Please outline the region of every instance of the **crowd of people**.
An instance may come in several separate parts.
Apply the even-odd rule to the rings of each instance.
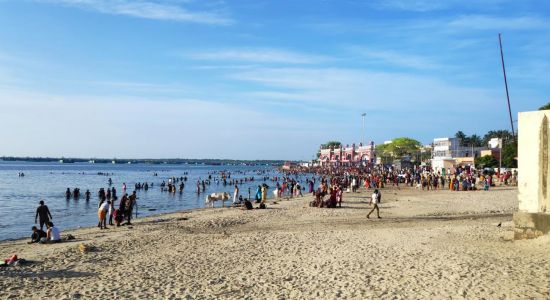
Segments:
[[[392,167],[375,166],[377,167],[328,167],[296,168],[271,176],[268,171],[258,171],[254,174],[260,176],[260,183],[253,194],[249,183],[259,180],[244,171],[234,171],[240,178],[228,171],[212,171],[203,179],[199,178],[196,183],[196,195],[203,193],[212,185],[233,186],[232,202],[236,206],[251,208],[254,201],[264,208],[270,187],[267,183],[272,182],[274,199],[301,197],[306,193],[314,196],[309,206],[321,208],[331,208],[342,207],[344,192],[356,193],[360,187],[374,190],[368,201],[374,206],[367,216],[375,211],[380,218],[378,205],[382,194],[381,190],[388,186],[398,187],[402,185],[428,191],[434,191],[445,189],[456,191],[488,190],[497,182],[513,185],[517,183],[517,171],[492,174],[483,170],[460,168],[449,170],[434,171],[426,167],[420,167],[398,170]],[[99,199],[97,215],[99,229],[106,229],[110,226],[132,225],[133,212],[137,212],[137,191],[146,191],[155,186],[153,182],[134,183],[134,191],[128,194],[126,183],[122,183],[120,200],[117,194],[117,189],[113,186],[113,180],[108,178],[108,188],[100,188],[97,194]],[[36,212],[35,222],[39,226],[32,226],[32,243],[54,243],[60,241],[59,229],[52,223],[52,216],[45,203],[41,200]],[[185,171],[184,176],[167,178],[159,184],[160,192],[183,193],[189,175]],[[67,188],[65,195],[67,199],[80,197],[80,188]],[[240,186],[248,182],[248,195],[244,195]],[[84,194],[87,201],[91,199],[91,192],[87,189]]]

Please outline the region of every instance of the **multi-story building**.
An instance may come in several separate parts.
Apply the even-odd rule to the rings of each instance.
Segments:
[[[432,161],[432,168],[438,171],[458,166],[468,166],[473,167],[474,165],[475,158],[482,156],[482,151],[486,149],[486,147],[461,146],[461,139],[457,138],[435,138],[433,142]]]
[[[375,162],[374,142],[372,142],[368,145],[362,145],[361,143],[357,146],[356,144],[341,146],[336,148],[332,147],[328,149],[320,149],[319,164],[322,166],[352,166],[361,164],[365,165],[372,164]]]

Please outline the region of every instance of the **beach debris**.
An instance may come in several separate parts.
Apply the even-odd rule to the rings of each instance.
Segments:
[[[95,251],[96,249],[96,247],[92,245],[82,244],[84,243],[80,244],[79,243],[78,249],[82,255],[83,254],[84,254]]]

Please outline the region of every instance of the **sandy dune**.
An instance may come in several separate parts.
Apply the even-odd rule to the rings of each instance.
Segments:
[[[0,298],[104,299],[115,297],[137,299],[316,299],[415,298],[422,299],[445,298],[550,298],[549,237],[532,240],[507,242],[501,239],[503,232],[512,228],[511,216],[517,206],[516,189],[505,188],[484,192],[453,192],[447,191],[425,192],[407,188],[383,189],[382,219],[365,219],[369,208],[364,193],[344,195],[345,207],[337,209],[308,208],[309,197],[269,204],[267,210],[209,209],[178,213],[138,220],[133,228],[123,227],[101,231],[95,228],[72,231],[78,240],[55,245],[28,245],[23,241],[0,243],[0,254],[7,257],[13,253],[36,263],[0,269]],[[82,243],[94,246],[97,250],[84,254],[78,252],[78,245]]]

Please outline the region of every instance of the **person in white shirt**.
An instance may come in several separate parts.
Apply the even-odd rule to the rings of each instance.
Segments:
[[[100,229],[107,229],[107,220],[106,218],[108,210],[109,210],[110,203],[109,199],[101,204],[98,210],[98,214],[99,224]]]
[[[379,209],[378,204],[380,203],[381,195],[381,194],[376,188],[371,196],[371,204],[375,205],[374,206],[371,211],[367,214],[367,218],[370,218],[370,214],[375,210],[376,210],[377,216],[379,218],[381,218],[379,213]]]
[[[238,199],[239,197],[239,190],[238,185],[235,185],[235,187],[233,197],[233,204],[236,204],[240,202]]]
[[[41,243],[57,243],[61,242],[61,237],[60,232],[57,227],[55,227],[53,223],[50,221],[51,222],[47,222],[47,233],[45,241],[42,241],[41,239]]]

